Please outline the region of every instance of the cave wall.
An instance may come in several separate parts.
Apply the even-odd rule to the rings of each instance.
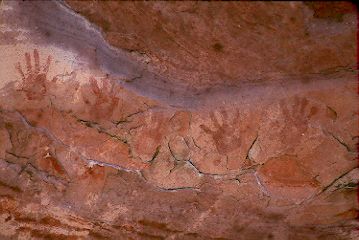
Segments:
[[[358,202],[357,184],[359,176],[357,154],[358,129],[357,41],[356,8],[351,3],[253,2],[129,2],[101,1],[32,2],[1,1],[0,9],[0,239],[292,239],[357,239]]]

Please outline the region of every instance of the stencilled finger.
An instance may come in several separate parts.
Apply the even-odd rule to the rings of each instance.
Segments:
[[[92,91],[97,95],[101,94],[100,93],[100,89],[95,78],[94,77],[90,77],[90,83]]]
[[[40,72],[40,59],[39,54],[37,50],[38,49],[34,49],[33,53],[34,57],[35,65],[34,73],[37,74]]]
[[[235,114],[235,118],[234,116],[232,123],[234,124],[238,122],[236,121],[239,121],[240,115],[240,113],[238,109],[237,109]]]
[[[216,128],[220,128],[221,127],[218,121],[216,116],[215,116],[214,112],[211,112],[210,115],[210,117],[215,127]]]
[[[45,64],[43,68],[43,71],[46,75],[48,73],[51,62],[51,58],[49,55],[48,57]]]
[[[290,117],[290,114],[285,101],[283,100],[281,100],[280,103],[282,110],[284,116],[286,117]]]
[[[18,71],[21,76],[23,81],[25,80],[25,75],[22,69],[20,62],[18,62],[15,66],[16,70]]]
[[[108,78],[105,78],[103,81],[103,90],[108,93],[111,93],[111,86]]]
[[[222,114],[223,118],[223,122],[227,122],[228,120],[228,115],[225,109],[223,108],[221,108],[220,113]]]
[[[32,71],[31,57],[29,53],[27,51],[25,54],[26,67],[27,69],[27,74],[30,75]]]

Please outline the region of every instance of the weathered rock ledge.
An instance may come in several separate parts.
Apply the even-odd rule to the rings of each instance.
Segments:
[[[357,158],[358,130],[358,106],[356,60],[356,17],[348,4],[317,5],[300,3],[174,2],[26,2],[4,1],[0,6],[0,142],[0,239],[291,239],[355,239],[359,236],[357,189],[359,174]]]

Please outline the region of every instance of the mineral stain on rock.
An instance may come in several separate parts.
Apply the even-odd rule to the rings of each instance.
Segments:
[[[346,14],[351,13],[355,13],[357,10],[355,4],[350,2],[351,1],[331,2],[315,2],[309,1],[304,3],[311,8],[314,12],[313,16],[317,18],[328,19],[334,20],[335,21],[342,22],[343,20],[343,16]]]
[[[215,51],[219,52],[223,51],[224,47],[222,44],[217,42],[218,43],[213,44],[212,46]]]
[[[357,184],[359,177],[357,157],[358,133],[356,59],[356,19],[352,4],[347,2],[326,3],[308,2],[196,2],[36,1],[30,2],[2,1],[0,8],[0,50],[3,54],[0,65],[0,239],[253,239],[357,239]]]

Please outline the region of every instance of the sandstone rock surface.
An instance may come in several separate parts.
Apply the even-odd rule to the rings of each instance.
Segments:
[[[357,239],[359,235],[357,185],[359,177],[358,160],[358,89],[356,59],[356,11],[350,3],[330,3],[202,2],[127,2],[97,1],[85,2],[72,0],[64,2],[25,2],[3,1],[0,8],[0,239],[274,239]]]

